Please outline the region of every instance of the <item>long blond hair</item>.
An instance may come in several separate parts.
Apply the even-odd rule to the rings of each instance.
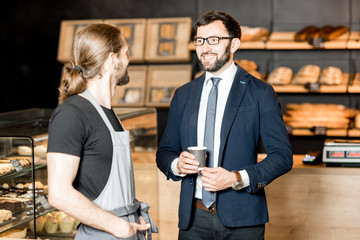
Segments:
[[[93,78],[96,76],[101,76],[102,72],[102,67],[107,58],[108,54],[112,52],[119,53],[124,44],[121,38],[121,33],[119,28],[106,24],[93,24],[86,27],[77,33],[74,39],[72,55],[72,60],[64,64],[63,73],[64,78],[61,80],[59,88],[59,105],[70,96],[81,93],[86,89],[88,80]]]

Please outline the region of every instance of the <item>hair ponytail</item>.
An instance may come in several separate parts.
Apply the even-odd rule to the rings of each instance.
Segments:
[[[61,81],[59,88],[59,104],[60,104],[69,97],[76,94],[83,92],[86,88],[86,81],[87,80],[82,77],[83,71],[81,67],[77,65],[76,65],[71,61],[64,65],[63,71],[63,75],[64,77]]]

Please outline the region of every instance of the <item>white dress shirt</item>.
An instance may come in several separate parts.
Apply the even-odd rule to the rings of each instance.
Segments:
[[[206,114],[208,96],[213,85],[210,77],[217,77],[221,78],[218,85],[218,96],[217,100],[216,113],[214,137],[214,166],[218,166],[219,151],[220,145],[220,134],[224,111],[228,97],[237,69],[236,65],[233,63],[223,72],[220,75],[216,76],[209,72],[205,72],[205,79],[202,91],[200,102],[198,118],[197,131],[197,140],[198,146],[203,146],[204,138],[204,134]],[[195,198],[202,199],[202,184],[201,175],[199,171],[196,183],[196,187]],[[249,186],[249,178],[247,173],[245,170],[241,170],[240,173],[245,185],[243,186],[245,187]],[[172,162],[171,168],[174,174],[178,176],[186,176],[183,174],[178,174],[176,167],[178,160],[178,158]]]

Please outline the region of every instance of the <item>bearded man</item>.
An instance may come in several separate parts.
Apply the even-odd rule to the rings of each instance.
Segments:
[[[231,16],[223,12],[211,11],[200,16],[195,25],[193,42],[196,47],[196,52],[205,73],[199,77],[177,89],[171,102],[167,124],[158,148],[156,158],[158,167],[168,178],[177,181],[182,180],[179,211],[179,240],[196,240],[200,239],[213,240],[255,240],[264,239],[265,223],[269,220],[264,188],[275,179],[291,170],[293,162],[291,147],[276,94],[270,85],[256,78],[234,63],[234,54],[240,46],[241,32],[239,23]],[[199,162],[186,149],[191,146],[205,146],[207,150],[207,167],[199,169]],[[261,162],[257,162],[258,145],[261,138],[268,156]]]

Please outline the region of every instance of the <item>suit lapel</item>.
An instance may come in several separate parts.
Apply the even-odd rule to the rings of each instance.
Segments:
[[[219,152],[219,166],[221,166],[222,162],[224,146],[226,145],[227,138],[231,127],[234,121],[239,107],[241,103],[244,96],[245,91],[248,85],[249,79],[244,77],[247,73],[246,71],[237,66],[237,70],[227,101],[223,117],[221,131],[221,138],[220,136],[221,142]]]
[[[205,78],[205,73],[198,78],[192,81],[194,85],[191,88],[190,94],[188,102],[189,108],[189,113],[188,111],[189,117],[189,135],[188,133],[189,139],[189,144],[192,145],[197,145],[197,131],[198,115],[200,102],[202,91],[203,85]]]

